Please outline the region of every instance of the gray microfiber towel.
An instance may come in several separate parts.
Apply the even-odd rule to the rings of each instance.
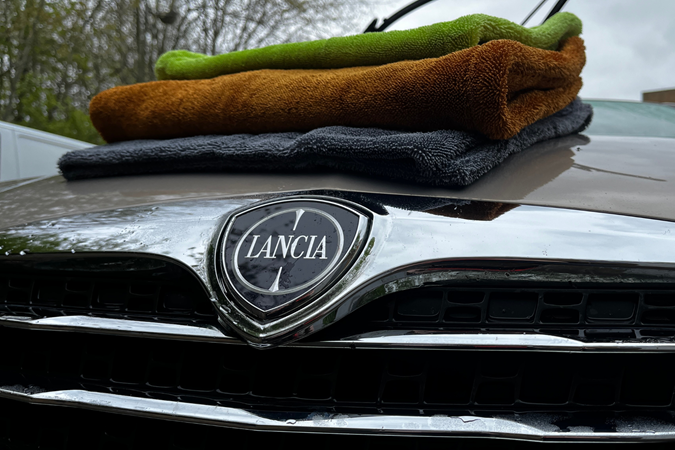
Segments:
[[[505,140],[491,140],[477,133],[451,130],[440,130],[428,132],[409,132],[369,128],[356,128],[337,126],[319,128],[306,133],[292,132],[253,135],[247,134],[198,136],[165,140],[141,140],[121,142],[87,149],[72,151],[63,155],[58,163],[63,176],[69,180],[109,176],[186,172],[282,171],[287,172],[326,168],[442,186],[462,186],[470,184],[511,155],[538,142],[579,132],[586,128],[592,118],[592,108],[577,98],[564,109],[525,128],[512,138]]]

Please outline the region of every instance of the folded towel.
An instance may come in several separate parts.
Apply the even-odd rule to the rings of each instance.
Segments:
[[[558,41],[581,34],[582,25],[581,20],[571,13],[563,12],[553,16],[542,25],[528,28],[500,18],[479,14],[462,17],[453,21],[441,23],[410,30],[371,33],[306,42],[282,44],[212,56],[181,50],[171,51],[161,56],[156,63],[155,72],[158,80],[179,79],[202,79],[246,71],[264,69],[324,69],[376,65],[381,65],[404,60],[415,60],[439,57],[492,40],[507,39],[517,41],[529,46],[545,49],[557,49]]]
[[[300,171],[321,168],[327,168],[435,185],[468,185],[512,154],[541,141],[581,131],[589,124],[592,113],[591,107],[576,99],[564,109],[525,128],[512,139],[498,141],[490,140],[477,133],[448,130],[425,132],[406,132],[369,128],[329,127],[317,129],[304,134],[293,132],[256,135],[198,136],[168,140],[140,140],[123,142],[66,153],[59,161],[59,168],[67,180],[107,176],[158,173],[236,171]]]
[[[580,37],[571,37],[563,43],[560,51],[541,50],[508,40],[496,40],[438,58],[394,63],[383,66],[311,70],[262,70],[229,75],[206,80],[160,81],[113,88],[99,94],[90,102],[90,114],[93,124],[107,142],[141,139],[161,139],[213,134],[261,133],[310,130],[334,125],[412,130],[456,129],[478,131],[494,139],[510,138],[524,127],[561,109],[575,98],[582,84],[579,75],[585,62],[584,44]]]

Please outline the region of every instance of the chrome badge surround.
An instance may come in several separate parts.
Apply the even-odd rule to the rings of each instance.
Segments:
[[[268,346],[273,340],[275,345],[294,338],[292,331],[317,318],[313,312],[317,307],[307,308],[311,304],[322,304],[321,298],[349,269],[363,249],[373,217],[358,205],[320,197],[302,196],[260,202],[231,214],[217,239],[211,260],[215,269],[211,273],[219,292],[215,301],[221,321],[254,345]],[[327,234],[314,236],[309,234],[293,236],[282,234],[282,227],[296,234],[296,229],[302,220],[313,215],[315,219],[310,225],[327,227],[332,234],[326,243]],[[320,264],[313,276],[295,282],[293,272],[301,262],[306,267]],[[281,276],[289,258],[295,260],[290,266],[290,271]],[[253,234],[256,229],[265,229],[270,236],[262,236]],[[268,332],[271,324],[283,324],[277,332]],[[242,269],[246,257],[252,260],[248,271]],[[266,279],[262,282],[249,280],[251,276]],[[301,241],[306,247],[296,251],[296,247]],[[281,263],[277,255],[281,249]],[[270,224],[271,228],[266,230],[265,224]]]
[[[389,293],[458,280],[541,281],[623,283],[673,283],[675,271],[675,235],[672,222],[653,219],[550,207],[520,205],[491,220],[473,220],[460,210],[442,214],[400,208],[380,198],[359,197],[369,210],[339,198],[305,195],[282,199],[321,199],[338,202],[365,214],[370,219],[361,236],[365,244],[351,267],[321,295],[301,308],[268,321],[254,320],[227,298],[216,275],[218,239],[231,215],[266,202],[256,195],[215,199],[190,200],[93,212],[24,224],[0,230],[1,257],[6,263],[19,264],[56,258],[75,259],[96,254],[143,255],[169,259],[182,265],[200,279],[221,320],[219,331],[231,337],[240,336],[250,343],[264,347],[290,343],[308,336],[344,318],[362,306]],[[183,331],[157,329],[160,335],[184,335]],[[107,332],[120,329],[117,323],[94,328]],[[454,345],[455,339],[447,337],[439,341],[441,346]],[[396,337],[398,345],[414,344],[407,339]],[[616,348],[621,351],[626,348],[623,341]],[[414,345],[429,344],[415,339]]]

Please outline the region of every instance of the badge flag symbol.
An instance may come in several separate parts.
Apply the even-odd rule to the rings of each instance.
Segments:
[[[335,266],[344,244],[344,234],[341,226],[334,217],[323,211],[312,208],[284,209],[264,218],[250,227],[239,240],[234,252],[232,264],[235,275],[241,283],[253,291],[273,295],[279,295],[298,291],[303,289],[315,279],[323,276]],[[284,267],[295,268],[299,260],[312,260],[313,271],[309,272],[311,277],[298,275],[294,284],[285,278],[280,288],[280,281]],[[250,265],[260,270],[255,273],[242,274],[240,267]],[[264,280],[269,280],[270,272],[276,272],[272,285],[264,284]],[[292,223],[291,234],[280,234],[286,231]],[[269,228],[270,221],[275,226],[274,230]],[[299,278],[303,283],[296,285]],[[268,263],[268,269],[261,268]],[[308,234],[298,234],[306,230]],[[304,223],[299,225],[304,217]]]

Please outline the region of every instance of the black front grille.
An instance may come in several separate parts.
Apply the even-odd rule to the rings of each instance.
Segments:
[[[332,326],[312,336],[312,340],[338,339],[368,332],[387,330],[419,330],[483,332],[514,331],[539,332],[593,341],[621,339],[675,339],[675,290],[652,285],[574,285],[554,286],[538,284],[500,286],[483,283],[478,287],[474,284],[420,288],[388,295],[378,299],[353,312]],[[85,315],[178,323],[218,324],[216,313],[203,287],[193,274],[176,264],[159,258],[145,257],[81,257],[65,255],[55,260],[43,261],[26,256],[20,261],[0,261],[0,314],[28,316],[37,318],[70,315]]]
[[[469,350],[464,351],[289,347],[260,351],[241,344],[189,342],[0,327],[0,342],[6,343],[0,363],[0,386],[54,391],[76,389],[146,398],[251,409],[271,413],[281,411],[305,415],[314,412],[426,415],[552,413],[561,415],[588,414],[675,414],[675,353],[583,353]],[[398,330],[543,332],[590,340],[645,339],[671,340],[675,335],[675,291],[652,285],[503,286],[484,284],[425,287],[385,296],[359,309],[337,323],[312,336],[312,340],[339,338],[371,331]],[[0,312],[34,317],[80,315],[180,323],[217,324],[215,313],[199,281],[183,268],[158,258],[71,257],[62,261],[0,263]],[[113,428],[93,437],[115,448],[140,448],[150,437],[131,438]],[[72,432],[50,431],[43,436],[60,436],[52,448],[77,448]],[[0,447],[21,442],[12,428],[4,427]],[[167,448],[194,448],[190,436],[173,440]],[[284,434],[289,446],[305,443],[306,436]],[[364,448],[378,448],[384,440],[372,438]],[[139,419],[119,418],[117,422],[141,423]],[[217,430],[211,433],[235,433],[241,432]],[[320,444],[332,449],[332,440]],[[38,432],[24,438],[37,440]],[[185,427],[196,432],[204,427]],[[7,406],[0,409],[7,416]]]
[[[355,412],[383,412],[415,414],[509,411],[673,411],[673,393],[675,389],[675,354],[610,354],[473,351],[282,348],[262,351],[241,345],[184,342],[0,328],[0,341],[13,344],[4,349],[0,363],[1,385],[37,386],[46,390],[78,389],[206,404],[276,410]]]
[[[321,334],[315,336],[316,339],[332,339],[381,330],[516,331],[533,331],[588,340],[658,338],[675,338],[675,290],[642,286],[625,286],[605,287],[595,285],[591,287],[479,287],[431,287],[399,292],[378,299],[354,312]]]
[[[0,265],[0,313],[36,317],[49,317],[67,315],[90,315],[102,317],[165,321],[177,323],[216,323],[215,312],[202,287],[195,277],[179,266],[157,258],[98,258],[94,257],[82,258],[72,257],[47,263],[34,262],[28,267],[8,264]]]

